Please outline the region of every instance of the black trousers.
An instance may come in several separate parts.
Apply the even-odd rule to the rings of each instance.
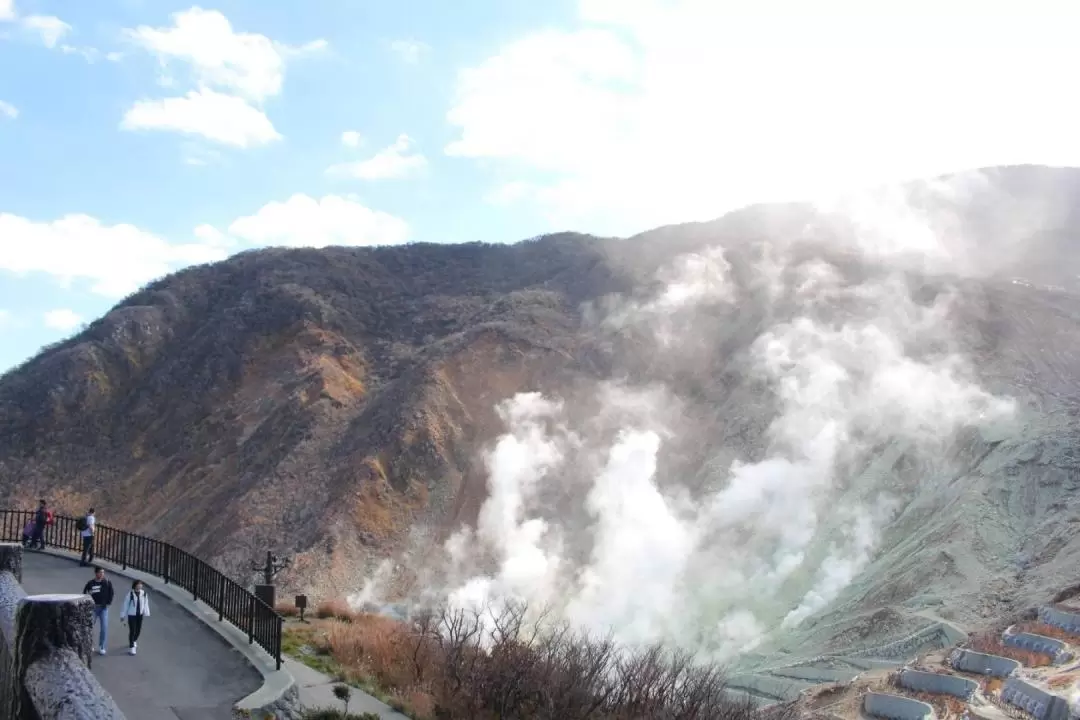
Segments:
[[[129,615],[127,618],[128,631],[129,647],[133,647],[140,635],[142,626],[143,616],[141,615]]]
[[[94,537],[92,536],[84,536],[82,539],[82,547],[81,564],[86,565],[92,563],[94,559]]]

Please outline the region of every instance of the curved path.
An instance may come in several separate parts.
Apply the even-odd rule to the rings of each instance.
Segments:
[[[92,671],[129,720],[230,720],[232,704],[262,686],[262,677],[248,661],[219,635],[181,607],[149,586],[151,616],[145,620],[137,656],[127,656],[127,628],[119,622],[123,595],[131,586],[131,580],[107,570],[106,575],[113,583],[116,596],[110,612],[107,656],[93,656]],[[28,594],[60,593],[80,593],[93,572],[71,560],[37,552],[23,552],[23,586]]]

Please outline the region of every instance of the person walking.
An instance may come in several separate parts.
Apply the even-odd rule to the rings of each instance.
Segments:
[[[93,563],[94,557],[94,541],[96,520],[94,513],[94,508],[91,507],[85,516],[81,518],[77,521],[77,528],[80,532],[82,540],[82,550],[80,566],[85,567]]]
[[[102,567],[94,567],[94,578],[84,586],[83,593],[90,596],[95,602],[94,617],[99,625],[99,655],[106,656],[108,624],[108,611],[113,601],[113,587],[110,580],[106,578]]]
[[[127,595],[122,609],[121,622],[126,622],[128,629],[129,655],[135,656],[137,652],[137,644],[141,631],[144,617],[149,617],[150,611],[148,597],[140,580],[134,580],[131,590]]]

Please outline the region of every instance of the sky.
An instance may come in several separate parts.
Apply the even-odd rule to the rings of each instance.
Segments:
[[[377,245],[410,242],[510,242],[561,229],[625,236],[667,223],[709,219],[748,202],[796,199],[877,183],[1002,163],[1080,164],[1080,111],[1072,74],[1080,59],[1080,2],[941,0],[456,0],[224,0],[199,6],[172,0],[0,0],[0,372],[69,335],[151,280],[183,267],[263,246]]]

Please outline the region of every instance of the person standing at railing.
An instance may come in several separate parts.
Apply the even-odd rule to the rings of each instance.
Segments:
[[[90,596],[95,602],[94,616],[99,625],[99,655],[106,655],[108,623],[108,611],[113,599],[114,594],[112,584],[105,576],[103,568],[95,566],[94,570],[95,574],[93,579],[84,586],[83,593]]]
[[[80,565],[84,567],[93,563],[94,557],[94,539],[96,519],[94,513],[94,508],[91,507],[85,516],[81,518],[77,522],[77,528],[80,532],[82,540],[82,551]]]
[[[137,652],[137,642],[141,633],[143,618],[150,615],[148,597],[143,588],[143,583],[139,580],[135,580],[132,585],[132,589],[126,596],[121,615],[121,622],[128,624],[129,654],[134,656]]]
[[[30,545],[32,549],[36,544],[39,549],[45,549],[45,544],[44,533],[47,525],[51,523],[51,513],[48,509],[46,499],[41,499],[34,518],[35,526]]]

